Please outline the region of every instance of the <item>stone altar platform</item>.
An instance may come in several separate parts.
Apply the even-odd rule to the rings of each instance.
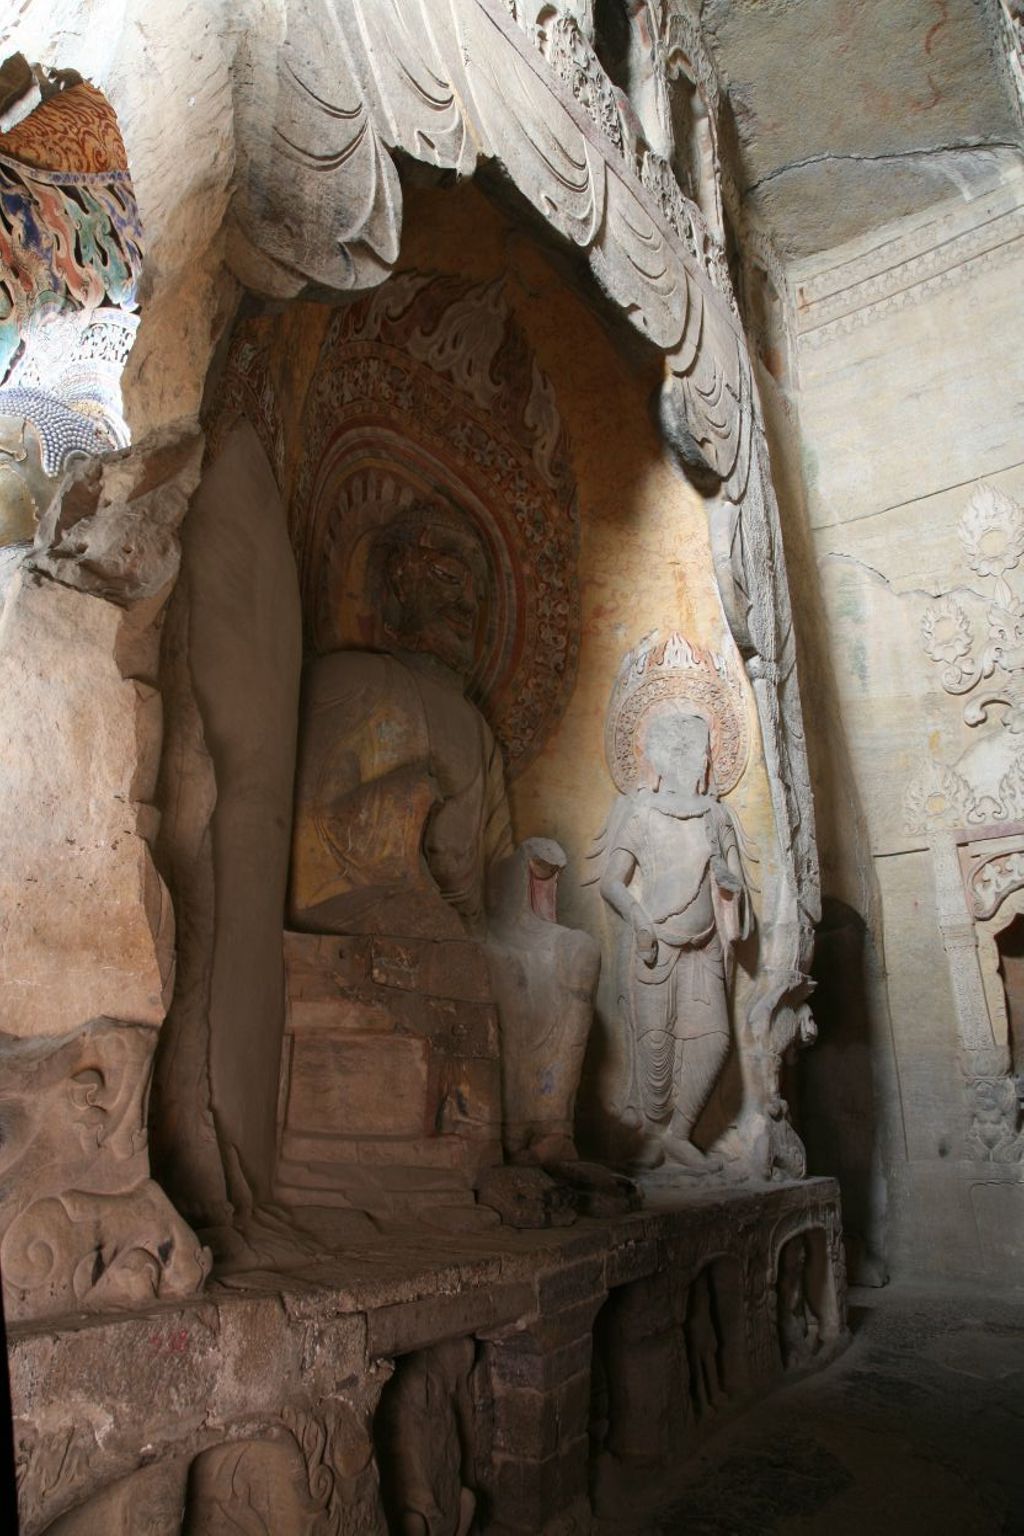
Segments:
[[[9,1339],[23,1536],[132,1532],[160,1536],[253,1529],[279,1536],[384,1536],[410,1510],[433,1509],[431,1530],[457,1533],[475,1504],[472,1530],[490,1533],[583,1533],[635,1503],[637,1487],[663,1491],[679,1464],[717,1424],[789,1373],[826,1364],[846,1342],[845,1283],[837,1186],[827,1179],[759,1186],[689,1188],[654,1194],[645,1210],[610,1221],[582,1220],[570,1229],[450,1235],[419,1229],[369,1238],[283,1274],[257,1271],[212,1281],[201,1298],[129,1315],[84,1316],[13,1328]]]

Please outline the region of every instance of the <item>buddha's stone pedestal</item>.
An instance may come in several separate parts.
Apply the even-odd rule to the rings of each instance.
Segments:
[[[800,1183],[664,1194],[663,1206],[610,1221],[582,1220],[570,1230],[372,1238],[283,1276],[262,1271],[211,1284],[203,1299],[158,1305],[133,1316],[84,1317],[13,1328],[10,1343],[23,1535],[94,1536],[97,1531],[142,1531],[164,1536],[238,1528],[271,1530],[275,1536],[384,1536],[426,1500],[442,1501],[435,1530],[456,1531],[460,1498],[470,1495],[483,1536],[626,1531],[638,1513],[637,1490],[669,1492],[673,1473],[708,1432],[793,1370],[815,1368],[830,1360],[845,1341],[845,1282],[836,1184],[818,1178]]]
[[[484,952],[472,939],[437,940],[285,933],[287,1009],[279,1101],[277,1195],[284,1204],[351,1207],[389,1218],[426,1217],[457,1222],[474,1207],[473,1184],[480,1168],[501,1161],[501,1096],[498,1028]],[[477,1208],[473,1220],[495,1219]]]

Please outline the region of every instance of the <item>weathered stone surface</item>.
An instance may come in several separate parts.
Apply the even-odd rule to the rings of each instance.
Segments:
[[[125,604],[166,595],[179,570],[178,529],[200,474],[201,440],[195,431],[172,429],[142,438],[129,452],[101,461],[74,462],[41,520],[27,566],[68,585]]]
[[[944,199],[955,188],[975,187],[990,174],[993,161],[1010,160],[1020,130],[1010,79],[995,63],[1000,43],[996,15],[965,0],[953,0],[940,11],[921,0],[894,7],[885,0],[862,0],[854,6],[827,0],[797,0],[797,4],[738,6],[727,0],[709,0],[702,8],[702,24],[735,110],[743,170],[759,212],[775,230],[787,254],[802,256],[836,246],[864,231]]]
[[[149,1175],[145,1120],[156,1029],[99,1020],[57,1041],[0,1041],[0,1115],[5,1124],[0,1169],[0,1249],[5,1315],[11,1321],[63,1314],[145,1306],[154,1300],[187,1297],[201,1289],[211,1258]]]
[[[4,847],[0,933],[0,1031],[16,1039],[57,1038],[101,1016],[156,1025],[163,1020],[173,975],[174,933],[170,902],[149,850],[157,822],[151,805],[161,742],[160,698],[150,682],[125,674],[118,659],[131,635],[131,621],[116,605],[23,571],[10,584],[0,619],[0,667],[6,788],[0,806],[0,838]]]
[[[323,1032],[309,1032],[296,1028],[289,1066],[288,1124],[302,1134],[328,1136],[343,1128],[345,1136],[416,1137],[426,1132],[428,1069],[425,1043],[412,1040],[363,1038],[332,1039]]]
[[[551,839],[529,838],[490,871],[487,956],[501,1026],[503,1139],[506,1155],[515,1162],[549,1165],[576,1159],[575,1130],[576,1099],[594,1012],[594,1003],[601,960],[599,946],[592,936],[557,924],[557,883],[567,859],[563,849]]]
[[[974,201],[953,200],[799,266],[794,274],[799,317],[800,413],[811,525],[853,792],[864,812],[861,850],[836,822],[824,824],[834,940],[822,1015],[824,1050],[809,1075],[816,1167],[844,1168],[846,1213],[857,1230],[873,1211],[874,1251],[865,1273],[886,1273],[879,1233],[886,1219],[892,1269],[918,1268],[927,1247],[929,1273],[1001,1275],[1007,1252],[1022,1243],[1021,1215],[1010,1197],[996,1236],[991,1219],[980,1229],[972,1209],[974,1185],[1002,1190],[1001,1159],[1011,1167],[1024,1146],[1013,1073],[1019,1051],[1007,1022],[1012,980],[996,980],[1022,899],[1017,889],[1020,754],[1012,709],[1020,681],[1015,621],[1004,623],[1019,602],[1022,490],[1014,400],[1020,391],[1020,175],[1012,175]],[[840,1071],[855,1090],[836,1119],[834,1083]],[[836,792],[835,769],[819,770],[818,801]],[[895,403],[891,386],[906,365],[914,385]],[[836,1006],[853,986],[860,993],[853,1012]],[[938,426],[952,408],[960,427],[950,434]]]
[[[507,1166],[485,1170],[477,1182],[477,1194],[481,1203],[499,1212],[503,1222],[515,1228],[526,1229],[571,1226],[576,1218],[575,1207],[569,1191],[536,1166]]]
[[[472,1183],[479,1166],[498,1159],[501,1109],[497,1022],[493,1003],[458,998],[487,996],[487,969],[476,941],[380,940],[288,933],[285,942],[288,998],[280,1092],[278,1190],[281,1199],[305,1203],[335,1200],[385,1214],[425,1215],[452,1207],[472,1208]]]

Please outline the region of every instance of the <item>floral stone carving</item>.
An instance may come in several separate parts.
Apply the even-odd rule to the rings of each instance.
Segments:
[[[1016,1081],[1010,1073],[1009,1050],[996,1026],[1000,1014],[1005,1027],[1005,1004],[986,993],[978,947],[1001,905],[1024,884],[1024,857],[1014,825],[1024,817],[1024,543],[1024,508],[990,485],[978,485],[960,519],[957,531],[966,564],[987,585],[984,593],[966,589],[940,596],[921,616],[923,650],[940,670],[941,687],[951,696],[965,698],[961,716],[975,737],[951,764],[932,757],[907,788],[904,805],[907,829],[926,833],[931,841],[940,925],[949,962],[957,1013],[967,1112],[966,1152],[981,1161],[1015,1163],[1024,1159],[1024,1135]],[[959,855],[951,839],[999,837],[1003,845]]]
[[[964,724],[981,730],[978,738],[951,765],[932,759],[908,787],[904,802],[909,830],[955,825],[969,826],[1018,820],[1024,815],[1024,587],[1019,566],[1024,555],[1024,509],[992,486],[977,486],[957,527],[966,564],[991,587],[986,594],[964,591],[944,595],[926,609],[920,623],[924,651],[939,668],[942,688],[953,696],[970,695],[963,708]],[[990,719],[993,710],[1001,711],[998,726]]]

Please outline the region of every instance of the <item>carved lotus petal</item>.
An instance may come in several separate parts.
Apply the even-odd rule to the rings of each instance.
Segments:
[[[904,815],[906,829],[913,832],[923,832],[934,826],[955,825],[971,820],[976,803],[975,793],[965,779],[948,766],[932,758],[910,782],[904,795]]]
[[[970,623],[964,610],[952,596],[946,595],[924,613],[921,620],[922,639],[925,651],[936,662],[953,663],[970,654],[972,635]]]
[[[988,485],[981,485],[976,488],[958,525],[958,532],[968,563],[979,575],[1000,577],[1016,567],[1024,555],[1024,509],[1003,493]]]

